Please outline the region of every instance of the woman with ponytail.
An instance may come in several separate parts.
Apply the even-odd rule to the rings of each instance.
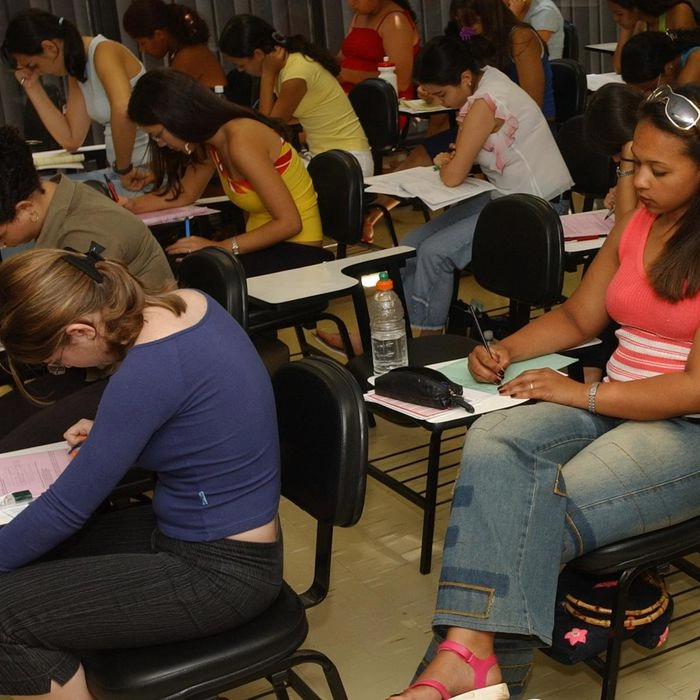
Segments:
[[[144,66],[126,47],[101,35],[82,36],[75,25],[64,17],[59,17],[33,7],[16,15],[9,22],[1,51],[4,59],[15,71],[15,76],[52,137],[66,150],[75,150],[84,143],[93,120],[103,125],[107,159],[125,188],[139,191],[149,180],[146,171],[139,168],[146,156],[148,137],[129,120],[127,110],[131,90],[144,72]],[[67,77],[68,89],[66,105],[62,112],[49,98],[40,80],[42,75]]]
[[[276,118],[286,123],[297,121],[302,125],[311,156],[332,149],[347,150],[357,157],[366,176],[373,175],[373,160],[367,139],[350,102],[336,78],[340,69],[334,58],[323,49],[309,42],[301,35],[283,36],[263,19],[254,15],[240,14],[234,16],[224,28],[219,41],[220,50],[240,69],[252,76],[260,77],[260,92],[259,111],[266,116]]]
[[[190,75],[204,85],[211,88],[226,84],[226,76],[219,61],[207,44],[210,34],[209,29],[205,21],[194,9],[177,3],[166,4],[163,0],[134,0],[124,13],[122,20],[124,30],[136,41],[141,52],[154,58],[161,59],[167,56],[169,67]]]

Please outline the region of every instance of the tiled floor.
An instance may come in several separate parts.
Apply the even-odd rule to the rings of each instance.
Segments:
[[[430,637],[430,619],[433,606],[448,505],[439,506],[433,552],[433,572],[425,577],[418,572],[421,520],[420,510],[370,478],[365,509],[359,524],[352,529],[337,531],[334,550],[332,588],[328,599],[309,612],[310,632],[306,646],[323,651],[338,665],[350,700],[378,700],[406,687]],[[700,683],[700,642],[623,671],[618,686],[618,699],[653,700],[696,700]],[[601,683],[586,666],[562,667],[538,653],[535,668],[524,697],[545,700],[598,700]],[[290,504],[283,504],[287,579],[301,591],[308,582],[313,531],[308,519]],[[426,432],[396,427],[380,420],[369,436],[372,456],[426,441]],[[700,615],[672,624],[670,642],[681,641],[700,633]],[[481,298],[490,308],[500,302],[486,296],[466,277],[460,297],[464,299]],[[700,591],[694,589],[677,600],[676,613],[700,607]],[[259,685],[227,693],[230,700],[254,697],[265,685]],[[311,670],[303,674],[324,698],[329,697],[317,671]],[[622,662],[643,658],[646,653],[628,642]],[[402,208],[394,217],[405,225],[415,222],[416,214]],[[674,592],[693,586],[678,575],[671,580]],[[336,304],[334,308],[347,318],[351,313],[347,306]],[[576,276],[569,276],[567,283],[569,290],[576,282]]]

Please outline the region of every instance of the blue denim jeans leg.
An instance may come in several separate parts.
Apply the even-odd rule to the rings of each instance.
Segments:
[[[454,272],[462,269],[471,261],[473,236],[479,214],[494,195],[488,191],[451,207],[430,221],[408,233],[401,242],[417,249],[416,257],[408,261],[402,277],[403,281],[409,318],[413,327],[429,330],[441,330],[446,322],[452,297]]]
[[[446,538],[433,626],[440,637],[452,626],[516,635],[521,641],[530,640],[533,647],[551,644],[557,578],[561,563],[610,542],[664,527],[700,514],[700,425],[680,419],[640,422],[615,419],[564,406],[543,402],[485,415],[468,430]],[[513,656],[507,665],[518,666]]]

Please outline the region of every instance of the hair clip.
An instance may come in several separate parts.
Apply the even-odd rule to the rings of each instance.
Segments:
[[[106,248],[92,241],[88,250],[85,254],[80,254],[72,248],[65,248],[73,252],[62,255],[62,259],[72,265],[97,282],[101,282],[105,279],[102,274],[96,267],[96,263],[104,260],[101,254]]]
[[[277,31],[274,31],[271,36],[272,40],[277,44],[283,46],[287,44],[287,39],[284,35]]]
[[[478,35],[478,32],[470,26],[463,26],[460,30],[459,35],[460,39],[464,41],[469,41],[474,37]]]

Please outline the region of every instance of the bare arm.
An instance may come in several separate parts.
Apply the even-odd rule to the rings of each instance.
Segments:
[[[493,112],[484,100],[478,98],[472,105],[460,126],[454,151],[446,164],[441,167],[440,174],[442,182],[449,187],[453,187],[462,183],[468,175],[477,156],[487,138],[498,124]]]
[[[260,98],[259,111],[267,116],[277,118],[286,123],[291,121],[297,108],[307,91],[307,82],[300,78],[292,78],[282,82],[279,94],[275,101],[274,92],[274,87],[277,77],[285,62],[288,54],[282,47],[276,47],[271,53],[266,55],[263,64],[260,86]]]
[[[544,71],[541,58],[543,47],[537,33],[527,28],[516,27],[511,34],[511,50],[515,64],[519,85],[541,108],[544,103],[545,81]]]
[[[620,28],[616,46],[612,60],[614,72],[618,74],[621,73],[621,53],[627,41],[636,33],[634,29]]]
[[[68,76],[68,94],[64,111],[59,110],[48,96],[41,82],[37,71],[29,68],[19,68],[14,75],[23,86],[28,97],[45,127],[51,135],[63,148],[73,151],[82,145],[87,135],[91,123],[81,91],[75,78]]]
[[[120,203],[129,210],[137,214],[152,211],[189,205],[195,202],[201,195],[215,171],[213,164],[207,161],[196,166],[192,165],[188,167],[182,179],[181,183],[183,190],[177,198],[173,199],[167,195],[161,196],[154,193],[150,193],[129,199],[121,199]]]
[[[396,64],[396,71],[398,90],[405,91],[410,87],[413,81],[412,74],[413,70],[415,35],[414,27],[402,12],[394,12],[387,17],[381,25],[379,33],[382,38],[385,54]]]

